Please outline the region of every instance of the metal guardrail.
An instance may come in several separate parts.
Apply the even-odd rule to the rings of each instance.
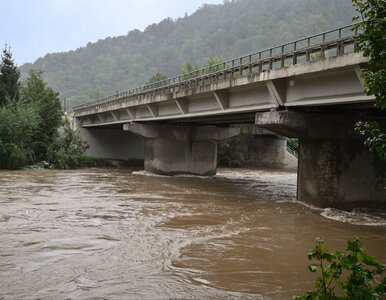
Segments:
[[[282,68],[288,66],[332,56],[338,56],[348,52],[354,52],[355,48],[355,41],[354,37],[358,35],[358,30],[351,30],[356,23],[348,25],[303,38],[243,56],[215,65],[205,67],[186,74],[182,74],[157,82],[137,87],[76,106],[72,109],[75,111],[113,102],[119,99],[128,99],[135,98],[141,95],[161,93],[162,94],[170,93],[215,82],[222,80],[254,74],[258,74],[265,71]]]
[[[292,147],[287,144],[286,148],[287,152],[288,152],[295,157],[298,158],[298,153],[297,149],[296,149]]]

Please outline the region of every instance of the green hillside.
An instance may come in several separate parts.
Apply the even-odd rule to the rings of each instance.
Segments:
[[[209,56],[218,55],[228,59],[274,45],[350,23],[354,12],[351,0],[232,0],[220,5],[204,5],[193,14],[176,20],[166,19],[157,24],[150,25],[144,31],[134,30],[123,36],[106,38],[69,52],[49,54],[31,64],[26,64],[20,67],[22,74],[26,74],[29,68],[44,70],[43,77],[53,89],[59,91],[61,98],[67,98],[70,104],[76,104],[130,88],[148,81],[151,76],[158,72],[170,76],[180,73],[181,68],[186,62],[202,65]]]

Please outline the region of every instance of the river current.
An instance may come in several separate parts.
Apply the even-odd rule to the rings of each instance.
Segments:
[[[40,170],[0,172],[0,299],[286,299],[312,289],[315,276],[307,271],[307,252],[314,246],[316,237],[322,236],[331,250],[345,249],[346,241],[356,235],[363,238],[366,251],[385,264],[386,258],[386,216],[384,212],[359,210],[349,213],[331,209],[317,209],[296,202],[296,174],[276,171],[239,169],[220,169],[216,176],[209,178],[182,176],[168,177],[152,175],[142,171],[111,169],[87,169],[70,171]]]

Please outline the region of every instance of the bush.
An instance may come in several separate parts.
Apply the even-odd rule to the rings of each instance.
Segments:
[[[34,161],[34,154],[30,147],[33,140],[33,135],[37,125],[38,116],[35,110],[22,101],[17,100],[12,102],[7,102],[4,106],[0,106],[0,168],[5,169],[19,169]]]
[[[338,299],[377,300],[383,299],[386,294],[386,278],[382,276],[386,269],[386,265],[378,263],[374,257],[367,255],[364,251],[362,242],[356,237],[353,241],[349,240],[347,244],[346,252],[330,252],[324,245],[322,238],[317,238],[315,247],[308,255],[308,260],[313,260],[317,263],[310,264],[308,267],[311,272],[315,272],[319,271],[321,274],[317,279],[315,285],[315,290],[293,299],[300,300],[315,300]],[[342,296],[336,296],[336,289],[345,295]]]
[[[88,164],[89,160],[85,155],[85,153],[88,148],[88,144],[80,138],[78,132],[72,129],[68,120],[64,122],[63,132],[57,136],[53,143],[50,147],[48,151],[48,161],[56,168],[62,169],[66,169],[77,168],[82,167]]]

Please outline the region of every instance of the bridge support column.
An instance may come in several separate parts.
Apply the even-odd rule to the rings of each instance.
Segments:
[[[356,207],[386,207],[386,169],[384,164],[365,148],[362,141],[354,140],[334,140],[324,139],[320,140],[300,139],[299,144],[298,189],[298,200],[315,205],[319,207],[333,207],[350,209]]]
[[[307,203],[320,207],[331,207],[349,209],[356,207],[371,207],[386,208],[386,163],[382,161],[367,149],[360,138],[354,134],[353,129],[354,125],[357,120],[357,116],[337,115],[330,115],[290,112],[273,112],[257,114],[256,121],[258,125],[270,130],[289,137],[297,137],[299,141],[298,176],[298,187],[297,196],[298,200]]]
[[[290,155],[287,151],[286,146],[286,139],[282,137],[275,135],[255,135],[248,145],[249,157],[249,164],[257,167],[278,168],[293,168],[296,164],[296,158],[291,159]]]
[[[241,134],[245,134],[246,138],[243,142],[239,143],[240,151],[246,153],[245,160],[248,166],[271,168],[277,168],[291,170],[297,170],[297,158],[290,154],[287,150],[287,140],[284,138],[275,134],[274,132],[263,129],[255,125],[249,125],[240,125]]]
[[[195,127],[183,127],[163,125],[124,124],[124,129],[145,138],[145,149],[144,154],[145,166],[145,170],[155,174],[170,175],[178,174],[215,175],[217,167],[217,140],[229,138],[240,133],[238,128]]]

